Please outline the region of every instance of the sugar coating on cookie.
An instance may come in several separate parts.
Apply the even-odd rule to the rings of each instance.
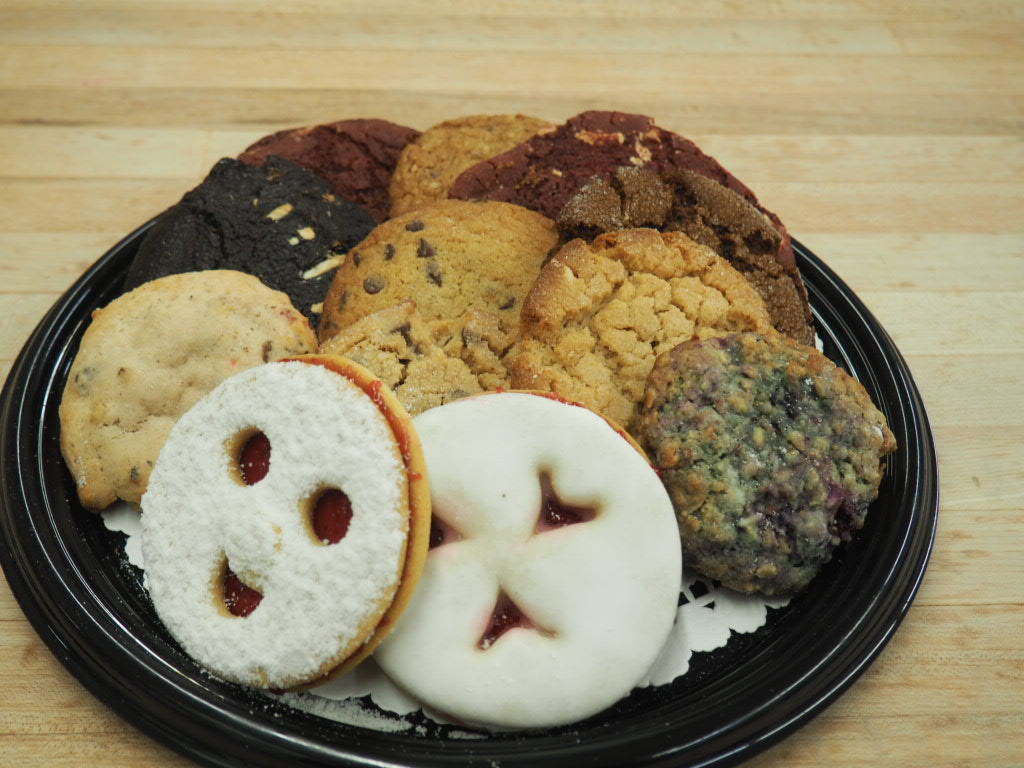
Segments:
[[[261,166],[273,155],[295,162],[328,181],[334,193],[366,208],[377,221],[386,220],[390,206],[388,188],[403,148],[419,136],[419,131],[381,119],[351,119],[330,123],[283,130],[262,138],[250,146],[239,156],[239,160],[250,165]]]
[[[59,409],[62,453],[74,478],[81,504],[99,510],[119,499],[138,503],[162,445],[177,419],[225,378],[255,365],[316,350],[316,338],[305,317],[294,308],[286,295],[265,286],[257,278],[227,269],[171,275],[145,284],[94,312],[70,370]]]
[[[863,525],[869,505],[877,496],[883,473],[881,458],[896,449],[895,438],[861,384],[814,349],[779,335],[768,337],[745,333],[684,343],[659,358],[649,381],[637,432],[662,476],[676,509],[687,566],[740,591],[782,596],[803,589],[832,555],[833,549]]]
[[[546,727],[577,721],[606,708],[625,695],[642,679],[662,646],[674,621],[682,573],[677,529],[664,488],[644,457],[603,418],[584,408],[533,394],[507,392],[477,395],[424,412],[415,419],[429,468],[435,528],[424,574],[414,598],[395,631],[378,650],[375,659],[390,677],[434,708],[459,720],[500,727]]]
[[[395,594],[402,573],[409,522],[409,478],[399,442],[374,399],[346,377],[321,365],[295,361],[262,365],[226,380],[180,419],[164,447],[142,502],[142,546],[146,569],[146,585],[161,620],[186,651],[218,676],[244,684],[284,688],[322,676],[359,648],[373,630]],[[337,541],[320,538],[313,518],[318,499],[328,492],[344,494],[350,508],[347,528]],[[269,464],[255,482],[240,476],[238,444],[257,432],[269,441]],[[225,574],[230,572],[262,597],[248,615],[233,615],[225,602]]]
[[[430,128],[403,149],[390,183],[391,217],[397,216],[447,198],[450,187],[460,173],[476,163],[511,149],[540,131],[554,127],[542,119],[520,114],[512,114],[466,116],[445,121]]]
[[[513,388],[550,390],[602,413],[631,429],[649,375],[657,355],[694,336],[704,337],[748,330],[772,333],[769,316],[759,295],[743,276],[710,249],[677,232],[659,233],[650,229],[628,229],[602,235],[590,244],[578,239],[568,242],[544,267],[525,301],[521,321],[522,340],[509,361]]]

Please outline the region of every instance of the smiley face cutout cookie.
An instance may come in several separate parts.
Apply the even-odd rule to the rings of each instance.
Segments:
[[[737,331],[775,333],[762,299],[746,279],[714,252],[678,232],[660,233],[651,229],[628,229],[602,235],[589,244],[580,239],[568,242],[544,267],[523,305],[520,348],[510,363],[513,388],[552,391],[595,410],[631,429],[650,373],[658,355],[695,336],[701,338]]]
[[[414,421],[424,447],[430,478],[434,524],[426,567],[414,598],[394,633],[380,647],[374,657],[388,676],[436,710],[462,721],[498,727],[546,727],[576,721],[606,708],[625,695],[642,679],[668,636],[676,611],[681,575],[681,554],[671,503],[658,478],[642,454],[604,418],[584,408],[532,393],[506,392],[477,395],[424,412]]]
[[[269,289],[255,277],[226,269],[171,275],[146,283],[94,312],[72,365],[59,408],[62,452],[75,481],[80,501],[86,508],[103,509],[118,498],[137,504],[146,488],[150,472],[176,419],[228,376],[262,363],[315,350],[318,343],[308,322],[284,293]]]
[[[409,417],[371,372],[340,357],[312,355],[257,367],[226,380],[180,419],[162,451],[142,504],[142,544],[148,590],[160,619],[186,652],[219,677],[252,686],[288,688],[349,668],[370,653],[391,628],[409,600],[422,569],[429,533],[429,500],[423,456]]]

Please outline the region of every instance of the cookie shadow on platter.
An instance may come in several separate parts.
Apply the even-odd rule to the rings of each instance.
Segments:
[[[377,759],[424,765],[454,765],[470,757],[513,765],[571,765],[585,759],[592,765],[661,764],[736,764],[768,746],[816,714],[848,687],[879,652],[907,611],[924,571],[934,535],[938,498],[934,448],[924,408],[905,363],[884,330],[844,284],[810,252],[793,242],[826,355],[861,380],[895,432],[900,449],[888,458],[886,476],[863,529],[832,558],[812,584],[783,608],[769,611],[766,624],[754,633],[733,635],[725,647],[692,656],[688,673],[669,685],[639,689],[609,709],[583,722],[543,731],[487,734],[483,739],[467,739],[420,715],[407,716],[414,727],[401,733],[385,733],[334,722],[295,710],[248,689],[212,678],[176,646],[156,616],[139,572],[124,556],[124,535],[107,530],[99,516],[82,509],[60,454],[57,406],[74,354],[92,310],[119,295],[124,272],[150,223],[132,233],[91,267],[43,319],[10,372],[0,406],[0,556],[10,587],[34,627],[56,656],[97,697],[148,734],[206,765],[225,765],[258,747],[260,766],[302,759],[311,764],[370,765]]]

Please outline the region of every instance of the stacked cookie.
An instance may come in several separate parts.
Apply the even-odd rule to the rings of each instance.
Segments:
[[[786,229],[749,189],[694,144],[640,115],[587,111],[558,126],[523,114],[450,119],[421,133],[383,120],[351,120],[278,132],[216,165],[207,178],[162,216],[144,239],[128,272],[125,295],[99,313],[84,338],[61,403],[62,447],[85,507],[100,508],[118,498],[150,505],[152,562],[166,562],[184,536],[173,513],[189,473],[212,477],[225,495],[272,506],[289,494],[303,496],[313,545],[268,510],[270,531],[248,550],[228,520],[193,542],[212,571],[219,613],[190,618],[207,596],[208,573],[189,580],[192,604],[181,604],[173,572],[153,581],[158,610],[186,648],[222,676],[253,684],[291,686],[361,659],[389,630],[416,583],[426,544],[411,535],[410,491],[429,470],[435,505],[423,594],[382,650],[383,664],[438,709],[497,725],[536,726],[589,715],[628,691],[653,660],[675,613],[680,548],[658,545],[678,527],[687,564],[735,589],[783,595],[804,588],[838,544],[860,526],[881,479],[881,458],[895,448],[892,436],[861,386],[815,351],[811,311]],[[304,590],[270,566],[289,540],[321,564],[332,589],[342,588],[329,572],[355,573],[339,553],[370,540],[363,553],[388,550],[386,575],[338,631],[327,619],[310,632],[326,650],[293,669],[303,634],[289,635],[290,650],[260,635],[266,653],[242,660],[207,649],[274,614],[263,592],[284,578],[295,596]],[[548,702],[568,700],[536,720],[528,691],[485,708],[488,674],[528,676],[554,642],[584,656],[558,668],[595,670],[612,663],[592,637],[620,636],[641,658],[610,686],[579,686],[568,680],[543,694]],[[377,408],[400,415],[393,446],[366,414],[306,371],[266,375],[270,394],[258,391],[267,363],[316,351],[358,385]],[[401,455],[393,473],[365,475],[406,489],[374,513],[344,502],[366,483],[332,467],[364,440]],[[595,561],[616,566],[569,602],[538,596],[508,552],[551,559],[553,583],[569,583]],[[321,447],[274,454],[279,473],[273,476],[259,408],[236,413],[226,392],[249,397],[275,419],[306,424]],[[386,517],[396,502],[405,509],[378,538],[360,539],[360,521],[345,546],[316,548],[370,513]],[[424,675],[418,654],[423,643],[458,645],[434,671]],[[246,488],[239,492],[221,469],[194,468],[191,456],[223,454]],[[629,498],[635,498],[636,551],[612,559],[606,542],[629,540]],[[408,449],[417,440],[405,412],[431,433],[424,472]],[[591,592],[621,596],[621,627],[609,626]],[[481,677],[464,700],[450,699],[447,674]],[[438,614],[467,599],[480,609],[451,624]],[[646,584],[655,601],[639,601],[616,582]],[[495,510],[484,511],[488,488],[504,488]],[[475,492],[479,520],[458,509]],[[303,441],[275,426],[277,446]],[[549,400],[504,393],[508,389],[547,393]],[[483,591],[457,586],[475,572]],[[316,498],[330,498],[319,524]]]

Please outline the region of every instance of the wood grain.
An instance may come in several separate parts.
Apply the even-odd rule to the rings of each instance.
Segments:
[[[0,381],[41,316],[86,267],[121,237],[171,204],[204,176],[211,164],[274,129],[350,117],[378,116],[421,129],[456,115],[520,111],[558,121],[584,109],[609,107],[652,114],[660,124],[691,137],[733,171],[859,294],[905,354],[928,408],[940,460],[942,507],[934,556],[914,607],[889,645],[858,681],[820,716],[748,763],[759,768],[905,766],[1022,768],[1024,756],[1024,608],[1019,585],[1024,558],[1024,87],[1024,5],[1018,0],[693,0],[562,0],[347,0],[2,0],[0,15]],[[183,766],[192,764],[136,730],[86,692],[36,637],[6,585],[0,587],[0,766]]]

